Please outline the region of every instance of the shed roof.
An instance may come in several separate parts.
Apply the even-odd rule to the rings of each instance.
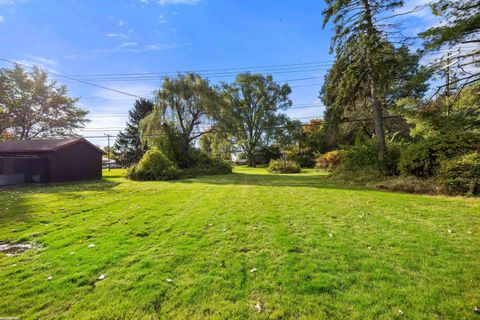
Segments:
[[[83,138],[71,138],[69,139],[61,139],[39,140],[15,140],[7,141],[0,143],[0,153],[12,153],[19,152],[23,153],[30,152],[48,152],[57,151],[69,145],[81,142],[89,144],[92,147],[103,154],[105,152]]]

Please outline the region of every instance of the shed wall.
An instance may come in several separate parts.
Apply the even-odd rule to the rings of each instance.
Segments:
[[[101,179],[102,175],[102,154],[87,144],[79,142],[65,147],[55,152],[49,153],[50,165],[50,182],[62,182],[80,180],[97,179]]]

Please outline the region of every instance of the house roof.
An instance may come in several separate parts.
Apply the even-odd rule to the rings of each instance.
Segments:
[[[39,140],[14,140],[2,142],[0,144],[0,153],[14,153],[18,152],[22,153],[31,152],[48,152],[57,151],[67,146],[77,143],[81,142],[89,144],[92,147],[103,154],[104,151],[83,138],[71,138],[69,139],[61,139]]]

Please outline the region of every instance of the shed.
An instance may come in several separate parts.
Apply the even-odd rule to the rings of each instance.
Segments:
[[[0,185],[18,184],[39,182],[42,183],[50,183],[92,179],[100,179],[102,176],[102,156],[105,152],[83,138],[73,138],[71,139],[39,140],[28,140],[8,141],[0,143]]]

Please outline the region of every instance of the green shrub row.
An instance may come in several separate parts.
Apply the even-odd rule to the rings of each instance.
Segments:
[[[451,194],[480,195],[480,152],[473,152],[455,158],[451,160],[443,160],[441,163],[437,178],[440,184],[444,186],[447,193]]]
[[[174,180],[182,178],[187,178],[199,175],[227,174],[232,172],[232,167],[228,162],[213,158],[202,152],[191,152],[192,157],[191,161],[195,163],[192,167],[184,169],[179,169],[163,152],[156,148],[149,149],[138,163],[127,170],[127,178],[134,180],[146,181],[151,180]]]
[[[366,183],[369,179],[376,182],[377,187],[408,191],[429,190],[441,190],[449,194],[480,195],[480,134],[472,132],[458,132],[446,134],[438,134],[410,144],[387,142],[386,164],[389,176],[401,176],[405,178],[393,180],[389,178],[377,179],[381,176],[379,170],[375,141],[374,139],[356,143],[352,146],[346,146],[340,151],[327,152],[316,159],[316,168],[320,170],[330,170],[338,177],[351,177],[358,176],[367,177],[363,179],[355,179]]]
[[[425,178],[434,177],[438,172],[442,161],[449,160],[465,154],[480,150],[480,134],[471,132],[442,134],[438,134],[409,145],[405,149],[402,153],[399,162],[400,173]]]

